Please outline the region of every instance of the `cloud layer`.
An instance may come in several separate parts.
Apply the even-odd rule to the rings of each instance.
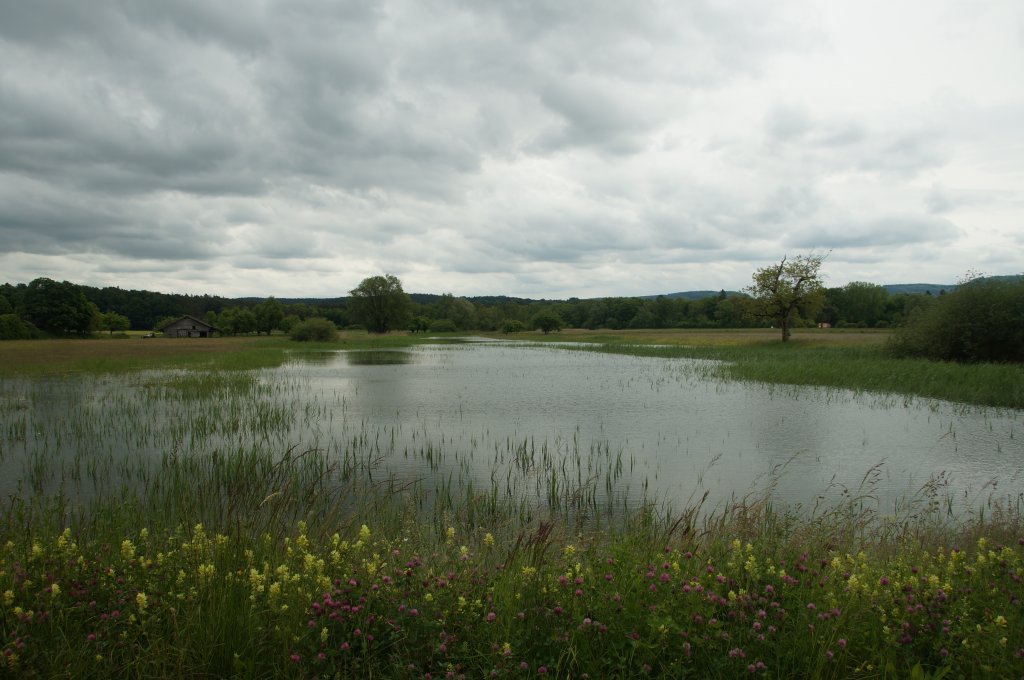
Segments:
[[[831,283],[949,281],[971,268],[997,274],[1021,272],[1024,205],[1024,7],[1015,2],[842,3],[691,0],[684,3],[402,1],[368,2],[324,0],[125,3],[115,0],[38,0],[0,5],[0,277],[15,282],[46,275],[91,284],[228,295],[337,296],[380,271],[398,275],[412,291],[547,297],[625,295],[744,286],[754,268],[802,250],[832,251],[826,267]]]

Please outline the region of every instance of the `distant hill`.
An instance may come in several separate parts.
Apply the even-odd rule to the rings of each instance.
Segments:
[[[943,292],[951,292],[957,288],[957,284],[937,284],[917,283],[915,284],[891,284],[883,286],[889,294],[926,294],[937,295]],[[978,280],[1016,281],[1024,278],[1024,275],[1001,275],[997,276],[981,277]]]
[[[701,290],[699,291],[693,291],[677,292],[660,295],[656,295],[640,296],[641,299],[655,299],[659,297],[670,299],[700,300],[705,298],[719,296],[723,291],[707,290]],[[737,291],[725,291],[726,297],[730,297],[743,294]]]
[[[890,295],[901,294],[924,294],[939,295],[942,291],[949,292],[956,288],[956,284],[939,284],[916,283],[912,284],[894,284],[882,285]]]

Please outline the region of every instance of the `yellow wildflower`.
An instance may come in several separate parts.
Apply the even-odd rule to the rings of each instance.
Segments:
[[[58,583],[51,583],[51,596],[56,597],[60,595],[61,590]]]
[[[133,543],[130,539],[125,539],[121,544],[120,550],[122,556],[125,561],[130,561],[134,559],[135,555],[135,547]]]
[[[264,588],[264,576],[254,568],[250,568],[249,573],[249,581],[252,589],[256,592],[262,592]]]
[[[491,547],[494,543],[494,536],[490,533],[486,533],[483,539],[484,546]]]

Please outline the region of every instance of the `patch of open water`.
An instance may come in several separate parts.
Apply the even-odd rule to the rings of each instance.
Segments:
[[[711,506],[771,487],[777,500],[808,507],[823,498],[830,502],[868,492],[871,506],[888,515],[926,487],[964,507],[995,499],[1003,503],[1024,503],[1024,412],[841,390],[750,384],[717,379],[714,362],[630,356],[508,342],[466,343],[371,351],[293,352],[286,365],[249,374],[201,374],[163,371],[117,376],[68,376],[51,379],[10,379],[0,382],[0,496],[78,487],[78,497],[103,493],[169,456],[203,456],[216,449],[228,452],[254,447],[280,454],[292,447],[325,449],[333,456],[354,455],[373,464],[375,474],[420,481],[427,490],[451,485],[542,502],[553,492],[561,496],[588,495],[605,504],[665,501],[679,507],[708,491]]]
[[[710,489],[714,502],[740,496],[772,482],[778,499],[807,506],[822,496],[832,499],[868,490],[885,513],[931,484],[943,496],[974,504],[991,496],[1017,503],[1024,495],[1024,442],[1020,411],[965,407],[959,404],[829,389],[763,385],[710,379],[711,361],[628,356],[511,344],[422,346],[395,352],[395,361],[367,362],[357,353],[340,353],[315,369],[297,363],[278,370],[287,375],[302,374],[312,388],[339,404],[335,419],[339,433],[354,421],[385,428],[397,438],[396,451],[414,450],[425,440],[441,440],[447,461],[456,460],[483,484],[492,477],[496,456],[512,442],[545,442],[552,456],[570,459],[567,471],[582,465],[594,450],[622,456],[623,469],[614,482],[618,489],[646,490],[648,497],[678,501]],[[451,469],[417,466],[416,457],[396,456],[384,462],[397,475],[447,474]],[[578,479],[601,467],[594,463]]]

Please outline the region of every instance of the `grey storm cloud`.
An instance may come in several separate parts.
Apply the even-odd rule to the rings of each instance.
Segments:
[[[1014,243],[1021,209],[1012,192],[1022,184],[1024,93],[1014,77],[1024,63],[1013,31],[1024,11],[1011,3],[968,11],[949,4],[949,32],[921,33],[916,48],[941,61],[946,43],[960,39],[961,62],[914,73],[895,43],[889,53],[877,35],[861,35],[844,13],[873,13],[873,8],[824,7],[808,0],[628,4],[612,0],[479,3],[466,0],[324,0],[125,3],[119,0],[0,2],[0,267],[13,282],[46,275],[91,283],[218,293],[332,295],[383,269],[405,276],[408,289],[541,295],[657,293],[636,286],[727,288],[746,283],[750,270],[795,248],[833,247],[830,265],[862,274],[865,250],[909,244],[943,246],[970,237],[981,254]],[[983,34],[1006,28],[1008,41],[957,37],[972,24]],[[931,3],[914,2],[915,11],[935,17]],[[874,269],[884,278],[885,256]],[[547,273],[552,288],[538,289]]]

